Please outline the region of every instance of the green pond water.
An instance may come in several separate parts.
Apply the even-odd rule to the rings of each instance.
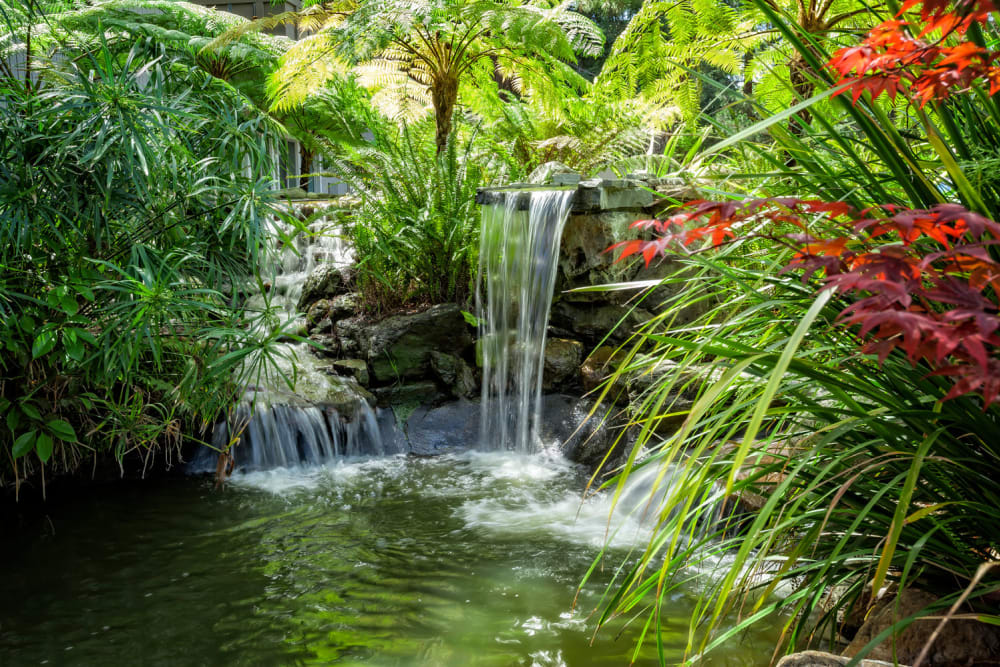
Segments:
[[[216,491],[211,480],[193,477],[106,488],[60,507],[4,544],[0,588],[0,665],[448,665],[628,665],[639,627],[620,624],[594,635],[592,612],[611,573],[600,573],[575,599],[578,585],[606,537],[607,505],[599,498],[580,504],[585,477],[569,464],[541,456],[471,453],[430,459],[399,457],[339,462],[328,466],[237,474],[225,490]],[[736,637],[707,663],[717,665],[767,665],[776,640],[770,631]],[[664,630],[669,661],[681,659],[692,602],[691,592],[674,594]],[[644,528],[637,521],[627,521],[613,540],[612,557],[617,563]],[[652,645],[641,654],[637,664],[657,664]]]

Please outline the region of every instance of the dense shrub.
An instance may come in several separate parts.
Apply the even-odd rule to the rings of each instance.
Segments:
[[[86,456],[138,452],[146,456],[158,445],[176,444],[227,409],[238,393],[241,378],[256,370],[261,346],[252,314],[241,311],[233,291],[255,279],[270,215],[272,123],[228,85],[163,55],[136,48],[119,54],[104,43],[83,53],[62,51],[50,61],[40,53],[30,53],[33,75],[23,78],[8,70],[0,79],[0,342],[0,411],[5,417],[0,426],[0,486],[23,480],[34,472],[73,470]]]

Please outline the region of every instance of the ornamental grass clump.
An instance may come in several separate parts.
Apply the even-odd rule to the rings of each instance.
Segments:
[[[937,627],[957,620],[998,625],[1000,498],[1000,228],[996,184],[986,173],[971,177],[976,151],[998,151],[997,54],[988,49],[994,7],[986,2],[924,3],[911,2],[857,45],[826,55],[814,40],[770,9],[773,23],[810,63],[823,92],[706,150],[708,154],[736,147],[770,155],[776,171],[759,190],[768,196],[749,200],[689,202],[660,219],[635,223],[648,235],[616,246],[622,258],[642,254],[647,264],[668,255],[685,268],[665,282],[683,285],[636,334],[608,388],[624,376],[671,368],[639,396],[633,408],[639,441],[613,485],[620,490],[637,467],[678,465],[681,490],[721,486],[731,499],[756,499],[755,511],[722,520],[706,538],[691,530],[714,510],[696,494],[668,491],[657,509],[660,520],[648,545],[632,567],[621,569],[602,608],[601,623],[621,613],[648,615],[647,633],[657,638],[672,589],[693,577],[703,580],[703,591],[691,621],[688,659],[696,660],[754,623],[777,616],[785,625],[779,652],[823,645],[836,650],[850,612],[869,609],[879,590],[919,589],[934,594],[936,601],[881,632],[859,649],[864,656],[914,623]],[[677,387],[693,374],[705,378],[690,407],[678,407]],[[674,325],[676,315],[697,304],[707,312],[692,324]],[[765,129],[772,135],[770,148],[740,143]],[[847,113],[839,121],[815,104],[820,100]],[[896,657],[914,664],[926,660],[930,645],[919,654]],[[682,425],[664,438],[662,424],[679,418]],[[905,136],[890,119],[905,114]],[[739,621],[723,632],[720,621],[734,615]]]

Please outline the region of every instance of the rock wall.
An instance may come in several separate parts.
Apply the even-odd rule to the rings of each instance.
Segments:
[[[635,234],[629,225],[662,211],[668,198],[691,197],[690,191],[677,182],[657,180],[596,180],[577,183],[573,206],[562,235],[556,287],[546,343],[543,388],[550,397],[545,400],[545,423],[553,425],[548,436],[563,443],[565,451],[573,458],[594,466],[601,462],[612,440],[597,431],[595,418],[588,419],[591,403],[581,398],[611,371],[609,346],[624,340],[670,294],[653,291],[637,307],[633,291],[595,292],[573,291],[595,285],[661,278],[677,268],[673,262],[662,262],[648,268],[640,262],[618,262],[606,248]],[[364,399],[394,411],[403,437],[408,438],[411,451],[427,454],[444,447],[450,432],[467,447],[478,433],[471,423],[477,423],[481,375],[476,359],[475,328],[467,323],[458,304],[438,304],[417,312],[401,313],[373,322],[359,314],[349,268],[319,265],[307,276],[297,306],[306,316],[306,331],[326,372],[352,381]],[[476,200],[483,205],[502,203],[507,188],[481,190]],[[573,183],[573,174],[555,174],[552,178]]]

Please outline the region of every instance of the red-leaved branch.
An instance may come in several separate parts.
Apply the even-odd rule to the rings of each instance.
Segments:
[[[840,77],[838,84],[847,86],[837,94],[851,92],[855,103],[864,92],[869,92],[873,99],[884,93],[894,99],[898,92],[907,92],[922,108],[928,101],[943,99],[955,92],[969,89],[978,79],[988,82],[990,95],[1000,90],[1000,54],[964,38],[972,25],[984,23],[996,8],[990,0],[963,0],[953,3],[948,0],[922,0],[921,26],[901,18],[921,0],[907,0],[896,19],[884,22],[870,31],[861,44],[837,50],[828,64]]]
[[[630,240],[608,248],[620,251],[619,260],[641,253],[647,265],[657,257],[694,245],[718,246],[736,239],[766,235],[749,230],[797,227],[798,232],[766,236],[777,242],[793,246],[797,253],[783,271],[802,270],[804,280],[819,274],[825,289],[834,290],[849,302],[839,315],[839,323],[857,328],[864,353],[876,355],[880,364],[898,348],[914,364],[926,364],[929,374],[952,377],[953,383],[944,400],[977,392],[987,405],[1000,401],[1000,265],[991,249],[1000,244],[1000,224],[955,204],[941,204],[925,210],[913,210],[887,205],[856,212],[845,203],[773,198],[736,202],[692,201],[666,219],[637,221],[632,227],[652,232],[652,240]],[[856,102],[866,90],[874,96],[903,92],[920,105],[972,86],[978,80],[989,81],[991,95],[1000,90],[1000,55],[962,39],[975,23],[984,23],[995,8],[990,0],[922,0],[920,29],[900,18],[921,0],[908,0],[896,20],[888,21],[871,31],[861,45],[839,50],[830,61]],[[817,229],[825,230],[822,237],[813,235]]]
[[[926,362],[934,374],[952,376],[955,382],[945,399],[978,392],[988,404],[1000,400],[1000,358],[996,355],[1000,344],[1000,262],[992,258],[988,247],[1000,244],[1000,224],[953,204],[942,204],[927,210],[902,210],[889,206],[855,212],[844,203],[786,199],[764,199],[741,202],[692,201],[666,220],[644,220],[633,223],[633,228],[653,230],[653,240],[631,240],[611,247],[620,250],[619,260],[641,253],[646,262],[706,239],[717,246],[737,237],[735,228],[764,223],[791,224],[801,231],[770,239],[795,246],[796,254],[783,271],[802,270],[804,280],[820,271],[825,289],[832,289],[851,300],[838,316],[841,324],[858,326],[863,343],[862,352],[877,355],[880,363],[898,347],[913,363]],[[809,230],[819,228],[841,230],[841,235],[818,239]]]

